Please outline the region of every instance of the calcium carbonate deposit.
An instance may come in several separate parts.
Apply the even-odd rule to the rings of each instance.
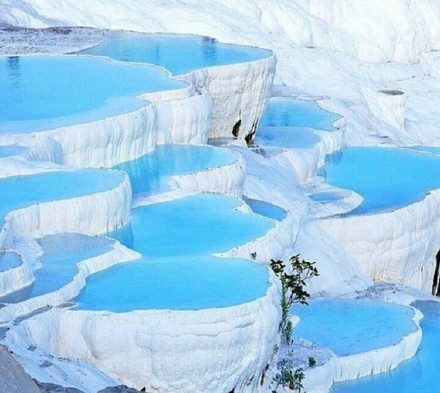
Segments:
[[[4,0],[0,2],[0,356],[0,393],[74,392],[227,393],[281,393],[436,392],[440,347],[440,170],[440,3],[436,0],[135,0]],[[285,283],[271,267],[295,256],[314,263],[320,275],[307,279],[308,306],[297,302],[287,308]],[[298,273],[298,268],[287,268],[286,274]]]

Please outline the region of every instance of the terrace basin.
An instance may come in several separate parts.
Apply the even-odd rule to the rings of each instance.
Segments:
[[[202,68],[255,61],[272,56],[270,51],[258,48],[220,43],[213,38],[200,36],[165,34],[146,34],[130,32],[105,32],[103,42],[94,47],[84,50],[78,53],[110,57],[120,61],[149,63],[161,66],[169,70],[174,74],[184,74]]]
[[[29,150],[30,149],[25,147],[14,145],[3,145],[5,146],[0,146],[0,158],[10,157],[13,156],[20,155]]]
[[[115,188],[123,182],[125,178],[123,172],[94,169],[84,169],[80,170],[67,170],[56,172],[48,172],[39,174],[11,177],[0,179],[0,220],[3,221],[6,214],[11,211],[23,208],[40,203],[80,197],[109,190]]]
[[[42,131],[60,127],[99,120],[112,116],[133,111],[147,104],[136,97],[144,93],[184,88],[188,83],[171,79],[168,73],[154,66],[120,63],[106,59],[81,56],[37,56],[28,56],[0,57],[0,127],[0,133],[16,134]],[[110,84],[109,81],[118,81]]]
[[[440,337],[440,304],[437,302],[419,301],[411,304],[425,314],[421,322],[421,327],[423,332],[422,341],[417,354],[412,358],[402,363],[398,368],[388,372],[372,376],[365,377],[354,381],[338,383],[334,385],[331,391],[333,393],[367,393],[376,392],[399,393],[418,393],[435,392],[439,389],[435,388],[438,376],[440,360],[440,353],[438,349],[438,344]],[[400,329],[399,325],[391,327],[393,329]]]
[[[353,190],[364,198],[362,205],[347,214],[356,215],[389,211],[404,207],[422,199],[431,191],[440,188],[440,157],[397,148],[355,147],[351,147],[327,157],[325,166],[320,173],[330,185],[341,188]]]
[[[396,344],[405,336],[416,331],[417,327],[413,321],[414,312],[411,308],[395,304],[369,301],[342,299],[311,300],[309,306],[296,305],[292,312],[300,317],[300,321],[293,331],[294,336],[304,338],[322,347],[330,349],[338,356],[346,356],[388,347]]]
[[[172,176],[188,174],[231,164],[237,160],[237,156],[231,151],[226,149],[221,149],[208,146],[176,145],[163,145],[157,147],[154,151],[135,160],[122,163],[114,167],[114,169],[119,169],[127,173],[131,181],[132,189],[134,194],[156,194],[170,190],[169,181]]]
[[[149,257],[170,257],[194,255],[207,255],[224,252],[234,247],[254,240],[265,235],[275,224],[274,220],[251,213],[243,213],[237,210],[243,203],[237,199],[220,195],[199,194],[175,200],[139,207],[132,210],[132,219],[130,224],[116,231],[109,234],[125,245]]]
[[[3,303],[17,303],[34,297],[43,295],[57,290],[71,282],[73,278],[78,272],[77,263],[87,259],[92,258],[105,253],[111,250],[113,242],[108,238],[95,236],[94,237],[71,233],[48,235],[38,240],[38,242],[43,251],[40,261],[42,265],[35,273],[35,280],[32,285],[17,292],[7,296],[1,299]]]
[[[264,296],[269,285],[268,280],[268,272],[267,267],[245,260],[208,257],[171,258],[151,260],[143,259],[118,265],[93,275],[87,281],[87,285],[77,299],[77,310],[104,310],[114,312],[128,312],[136,310],[149,309],[194,310],[200,309],[227,307],[249,302]]]
[[[289,98],[271,98],[268,103],[259,123],[260,128],[263,127],[302,127],[313,128],[318,130],[335,131],[333,124],[340,118],[337,114],[324,110],[318,106],[316,102]]]
[[[255,144],[262,146],[272,146],[284,148],[305,148],[309,149],[312,148],[321,141],[321,138],[310,129],[306,128],[286,127],[260,127],[255,138]]]
[[[22,263],[20,258],[19,255],[13,252],[4,251],[0,251],[0,272],[4,272],[4,271],[18,267]]]
[[[133,208],[131,225],[109,235],[144,255],[142,259],[116,266],[94,275],[88,279],[86,287],[77,299],[79,309],[102,310],[117,312],[126,312],[138,309],[167,309],[182,310],[232,306],[248,302],[264,296],[268,287],[268,269],[248,260],[215,258],[211,254],[224,251],[262,236],[274,225],[274,221],[252,213],[243,213],[236,210],[242,202],[234,198],[218,195],[197,195],[172,201]],[[119,293],[116,299],[114,293]]]

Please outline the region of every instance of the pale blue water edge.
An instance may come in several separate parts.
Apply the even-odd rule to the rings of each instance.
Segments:
[[[182,74],[201,68],[247,62],[263,59],[271,56],[272,52],[263,49],[236,45],[224,44],[220,43],[214,39],[207,37],[184,35],[148,34],[125,32],[109,32],[104,35],[104,41],[97,46],[78,52],[82,54],[105,56],[121,61],[149,63],[161,66],[176,74]]]
[[[0,146],[0,158],[8,157],[22,154],[27,151],[29,150],[29,148],[13,145],[3,145],[5,146]]]
[[[0,272],[1,272],[18,267],[21,263],[21,259],[20,258],[16,253],[12,252],[6,252],[8,251],[4,252],[0,252]]]
[[[168,74],[154,67],[143,65],[131,65],[112,61],[108,59],[74,56],[17,56],[13,57],[0,57],[0,133],[22,133],[40,131],[62,126],[88,122],[135,110],[145,105],[145,102],[135,97],[143,93],[182,88],[188,84],[169,78]]]
[[[341,117],[334,113],[326,111],[321,108],[313,101],[307,101],[298,99],[284,98],[271,98],[268,102],[259,124],[260,127],[304,127],[327,131],[334,131],[333,123]]]
[[[424,198],[429,191],[440,188],[440,157],[411,151],[407,149],[366,147],[352,147],[327,157],[325,166],[320,173],[330,185],[355,191],[365,199],[360,206],[348,214],[355,215],[388,211],[407,206]]]
[[[423,332],[421,344],[417,353],[414,357],[404,362],[397,368],[388,372],[372,376],[365,377],[354,381],[339,383],[335,384],[330,392],[335,393],[377,393],[381,392],[392,393],[419,393],[438,392],[437,381],[439,375],[440,355],[439,347],[440,331],[440,304],[437,302],[419,301],[412,305],[418,309],[425,315],[421,322],[421,327]],[[399,324],[392,329],[399,329]]]
[[[193,172],[207,170],[211,168],[227,165],[237,160],[236,156],[232,151],[206,146],[176,145],[165,145],[156,147],[154,151],[135,160],[126,162],[113,167],[127,173],[131,181],[132,189],[134,194],[153,194],[163,192],[169,189],[168,182],[171,176],[186,174]]]
[[[181,199],[140,207],[133,209],[131,225],[109,234],[129,247],[141,253],[143,257],[139,260],[114,267],[89,278],[86,287],[77,299],[78,309],[103,310],[118,312],[126,312],[138,309],[165,309],[186,310],[237,305],[257,299],[265,294],[269,285],[267,268],[251,261],[214,258],[213,253],[226,251],[235,246],[240,245],[264,235],[275,224],[273,220],[254,214],[243,214],[236,210],[240,204],[240,200],[220,195],[208,195],[201,194]]]
[[[244,201],[248,204],[253,212],[262,216],[276,220],[281,221],[285,219],[287,214],[285,210],[275,205],[262,201],[243,197]]]
[[[42,267],[35,272],[35,280],[32,285],[8,296],[2,298],[2,302],[7,303],[17,303],[33,297],[43,295],[58,290],[72,281],[74,277],[79,271],[77,265],[81,261],[98,256],[107,252],[112,249],[113,242],[109,239],[101,237],[70,233],[49,235],[37,240],[43,251],[43,254],[40,259]]]
[[[40,203],[80,197],[113,189],[123,182],[125,176],[120,172],[95,169],[82,169],[78,170],[55,172],[50,172],[32,175],[17,176],[0,179],[0,220],[3,221],[5,215],[10,211]]]
[[[320,137],[308,129],[304,128],[280,127],[260,127],[255,138],[255,144],[262,146],[273,146],[285,148],[312,148],[321,141]]]
[[[410,146],[412,147],[408,147],[408,149],[413,150],[419,151],[421,152],[425,152],[433,154],[440,155],[440,147],[428,146]]]
[[[370,301],[339,299],[310,300],[310,306],[296,305],[291,312],[300,317],[300,322],[295,328],[293,333],[295,337],[305,338],[321,347],[330,348],[337,356],[345,356],[391,346],[398,343],[402,337],[416,331],[416,326],[412,319],[415,311],[408,307],[390,303],[383,303]]]

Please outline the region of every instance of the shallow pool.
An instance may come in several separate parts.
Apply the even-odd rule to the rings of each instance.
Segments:
[[[120,172],[95,169],[83,169],[78,170],[55,172],[50,172],[32,175],[19,176],[0,179],[0,222],[2,222],[6,214],[10,211],[30,206],[35,204],[79,197],[101,192],[115,188],[124,181],[124,175]]]
[[[334,113],[326,111],[321,108],[313,101],[309,101],[287,98],[273,98],[269,100],[259,124],[260,127],[305,127],[328,131],[334,131],[333,123],[341,117]]]
[[[4,252],[0,252],[0,272],[1,272],[18,267],[21,263],[21,260],[17,253],[11,252],[6,252],[8,251]]]
[[[278,206],[262,201],[248,198],[244,197],[244,201],[249,205],[253,212],[262,216],[270,218],[279,221],[283,221],[286,217],[286,211]]]
[[[61,288],[72,281],[73,277],[78,273],[77,263],[89,258],[95,257],[111,250],[113,242],[106,238],[94,236],[87,236],[79,234],[67,233],[63,234],[49,235],[37,240],[43,251],[43,254],[40,259],[42,267],[35,272],[35,280],[32,285],[1,300],[6,303],[10,302],[15,303],[20,302],[30,298],[46,294],[57,290]]]
[[[104,310],[119,312],[131,311],[137,309],[170,309],[181,310],[231,306],[254,300],[264,295],[268,287],[268,272],[266,267],[247,260],[215,258],[212,253],[225,251],[264,235],[274,224],[274,220],[254,214],[242,213],[236,210],[241,202],[237,199],[225,196],[200,194],[181,199],[144,206],[133,209],[131,225],[108,235],[144,255],[141,259],[125,264],[119,265],[90,277],[85,288],[77,300],[79,309]]]
[[[402,363],[398,368],[389,372],[362,378],[359,380],[335,384],[331,391],[333,393],[370,393],[375,392],[398,393],[420,393],[437,392],[438,390],[436,382],[439,374],[440,354],[438,343],[440,338],[440,304],[436,302],[417,302],[412,304],[423,313],[424,317],[421,322],[423,333],[421,345],[415,357]]]
[[[3,145],[5,146],[0,146],[0,158],[8,157],[13,156],[19,155],[29,150],[29,148],[13,145]]]
[[[77,299],[78,305],[77,309],[98,310],[104,310],[116,312],[125,312],[141,309],[163,309],[184,310],[232,306],[255,300],[264,295],[268,287],[268,270],[263,266],[246,260],[230,259],[221,259],[207,256],[194,258],[175,258],[156,260],[150,260],[142,259],[116,266],[92,276],[88,279],[86,287]]]
[[[135,160],[126,162],[116,166],[113,168],[125,171],[129,176],[134,194],[153,194],[163,192],[169,190],[169,181],[171,176],[192,173],[190,172],[203,171],[212,168],[230,164],[237,160],[236,156],[232,151],[225,149],[221,149],[208,146],[173,145],[158,146],[153,152]]]
[[[238,63],[254,61],[272,56],[270,51],[252,47],[224,44],[208,37],[185,35],[157,34],[147,34],[127,32],[106,32],[102,43],[94,47],[81,51],[80,54],[87,54],[105,56],[122,61],[149,63],[163,66],[174,74],[182,74],[201,68]]]
[[[255,138],[255,144],[262,146],[273,146],[287,148],[313,148],[321,140],[319,136],[315,134],[312,130],[304,128],[284,127],[260,127]]]
[[[311,300],[309,306],[296,305],[291,311],[302,319],[293,331],[294,336],[304,338],[318,345],[329,349],[339,356],[345,356],[390,346],[398,343],[402,337],[416,331],[416,326],[412,319],[415,313],[411,308],[395,304],[367,301],[340,299]]]
[[[374,213],[396,209],[406,206],[422,199],[429,191],[440,188],[440,157],[411,151],[407,149],[364,147],[352,147],[327,157],[325,167],[319,173],[325,177],[327,182],[333,186],[353,190],[365,198],[360,206],[348,214],[359,214]]]
[[[88,122],[131,111],[145,105],[145,101],[135,98],[140,94],[155,91],[177,89],[187,85],[183,82],[170,79],[168,74],[154,67],[143,65],[131,65],[99,58],[72,56],[24,56],[0,57],[0,133],[21,133],[45,130],[62,126]]]
[[[235,246],[243,244],[265,235],[275,224],[274,220],[254,214],[242,213],[236,210],[241,202],[237,199],[221,195],[198,194],[186,198],[139,207],[132,210],[132,219],[130,225],[110,234],[124,244],[149,257],[173,257],[187,255],[206,255],[226,251]]]

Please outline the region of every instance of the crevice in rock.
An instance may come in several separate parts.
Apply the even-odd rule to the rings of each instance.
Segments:
[[[440,250],[439,251],[436,256],[436,266],[433,279],[432,292],[433,295],[436,296],[440,296]]]
[[[239,133],[241,125],[241,119],[239,119],[235,124],[233,128],[232,133],[235,138],[238,138]]]

